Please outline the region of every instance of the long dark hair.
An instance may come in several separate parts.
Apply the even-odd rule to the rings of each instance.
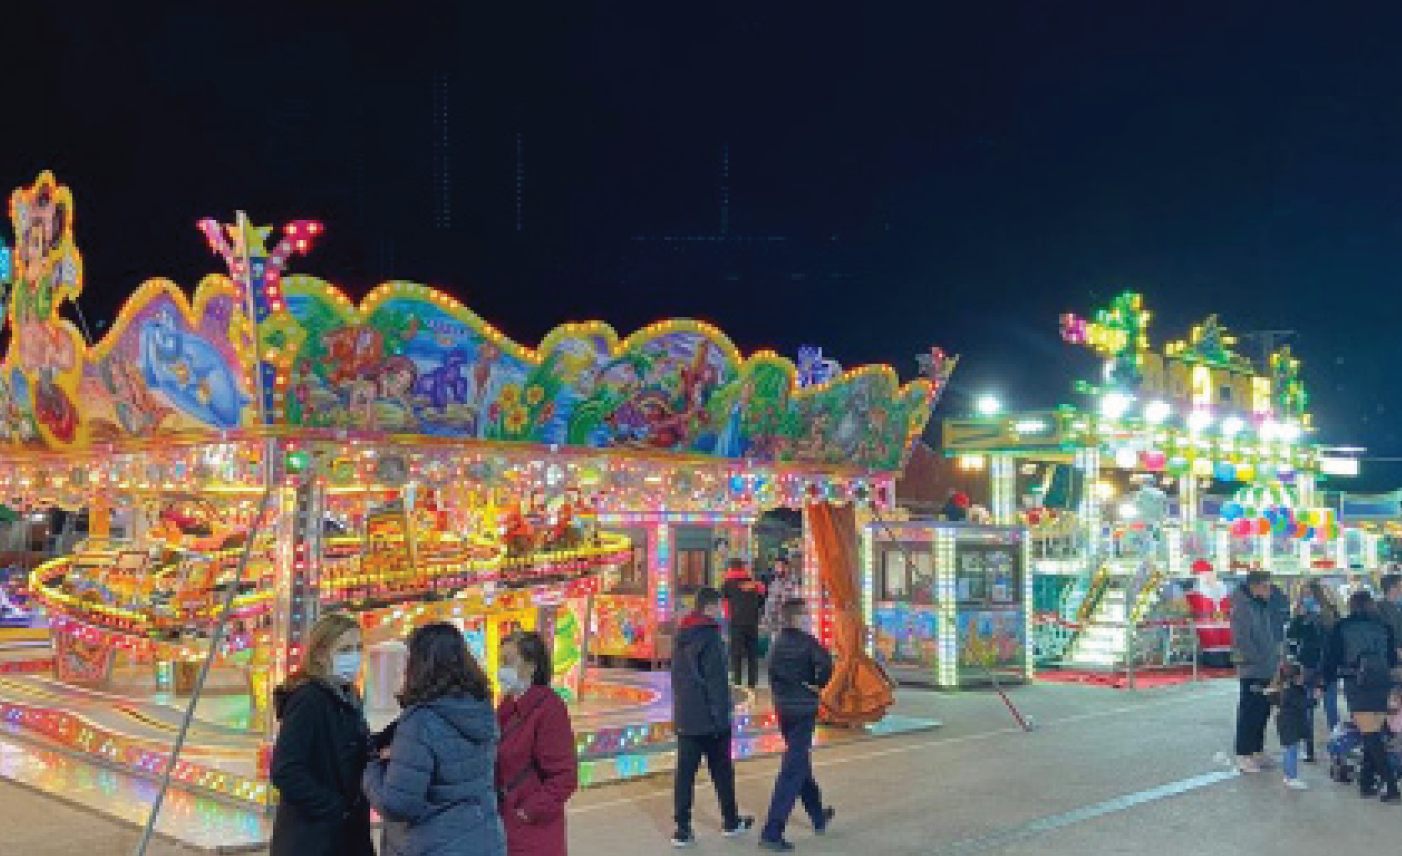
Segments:
[[[491,697],[491,687],[488,677],[471,653],[462,634],[453,624],[436,622],[418,627],[408,638],[408,659],[403,688],[396,698],[404,708],[433,701],[446,696],[469,696],[483,702]]]
[[[532,685],[548,686],[552,676],[552,667],[550,653],[541,634],[533,631],[515,631],[509,639],[516,647],[522,658],[532,665],[531,681]]]

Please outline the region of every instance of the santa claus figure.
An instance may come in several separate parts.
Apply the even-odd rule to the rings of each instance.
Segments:
[[[1230,600],[1231,592],[1228,586],[1219,580],[1212,564],[1206,560],[1200,559],[1191,564],[1195,582],[1193,590],[1185,595],[1195,626],[1203,661],[1208,664],[1230,666],[1232,642],[1230,623]]]

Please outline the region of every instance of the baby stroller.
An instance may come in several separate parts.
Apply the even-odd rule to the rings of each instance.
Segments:
[[[1338,723],[1328,740],[1327,747],[1331,759],[1330,766],[1330,777],[1333,781],[1346,784],[1354,781],[1356,772],[1360,767],[1362,759],[1362,735],[1357,726],[1350,721],[1344,720]]]

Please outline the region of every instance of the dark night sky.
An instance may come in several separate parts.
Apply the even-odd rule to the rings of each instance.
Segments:
[[[718,323],[745,349],[820,344],[846,364],[889,361],[909,376],[915,353],[936,342],[965,356],[945,410],[967,408],[967,395],[995,389],[1015,405],[1040,406],[1071,400],[1070,377],[1093,371],[1092,356],[1059,342],[1057,314],[1088,311],[1127,286],[1146,292],[1157,346],[1212,311],[1236,329],[1294,329],[1325,441],[1363,443],[1376,455],[1402,455],[1394,414],[1402,411],[1402,390],[1393,380],[1402,222],[1402,6],[1378,3],[1325,12],[1321,3],[992,3],[880,4],[790,2],[422,3],[358,5],[315,0],[271,4],[195,1],[176,4],[99,4],[6,11],[3,65],[11,102],[0,146],[0,185],[17,186],[49,166],[76,191],[90,318],[111,317],[116,302],[147,276],[167,275],[188,286],[216,266],[193,222],[243,208],[263,223],[313,215],[327,222],[329,238],[299,266],[362,293],[386,276],[440,284],[514,336],[531,343],[558,322],[601,316],[625,333],[660,316],[696,316]],[[451,228],[434,228],[434,79],[447,76]],[[731,153],[729,241],[664,242],[659,237],[720,235],[721,147]],[[516,230],[516,147],[519,134],[525,157],[523,230]]]

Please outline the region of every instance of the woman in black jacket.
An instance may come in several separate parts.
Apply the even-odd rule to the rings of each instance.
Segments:
[[[1333,628],[1339,619],[1337,611],[1317,580],[1302,587],[1286,632],[1287,655],[1303,670],[1305,687],[1317,691],[1324,698],[1328,729],[1331,734],[1337,723],[1337,681],[1326,686],[1321,676],[1324,651]],[[1311,704],[1307,710],[1308,729],[1305,737],[1300,738],[1305,742],[1304,761],[1313,763],[1316,759],[1314,741],[1315,705]]]
[[[360,671],[362,640],[357,620],[340,612],[322,615],[311,630],[303,663],[274,694],[274,708],[281,723],[272,755],[271,780],[280,793],[271,840],[271,856],[374,856],[368,805],[361,792],[361,778],[370,756],[370,733],[354,683]]]
[[[1387,713],[1392,671],[1398,661],[1396,645],[1391,630],[1378,616],[1371,593],[1357,590],[1349,599],[1350,615],[1336,625],[1326,648],[1322,672],[1326,681],[1342,677],[1352,719],[1363,736],[1364,756],[1359,778],[1361,794],[1366,797],[1378,795],[1380,778],[1384,786],[1383,802],[1402,803],[1396,775],[1387,759],[1382,726]]]

